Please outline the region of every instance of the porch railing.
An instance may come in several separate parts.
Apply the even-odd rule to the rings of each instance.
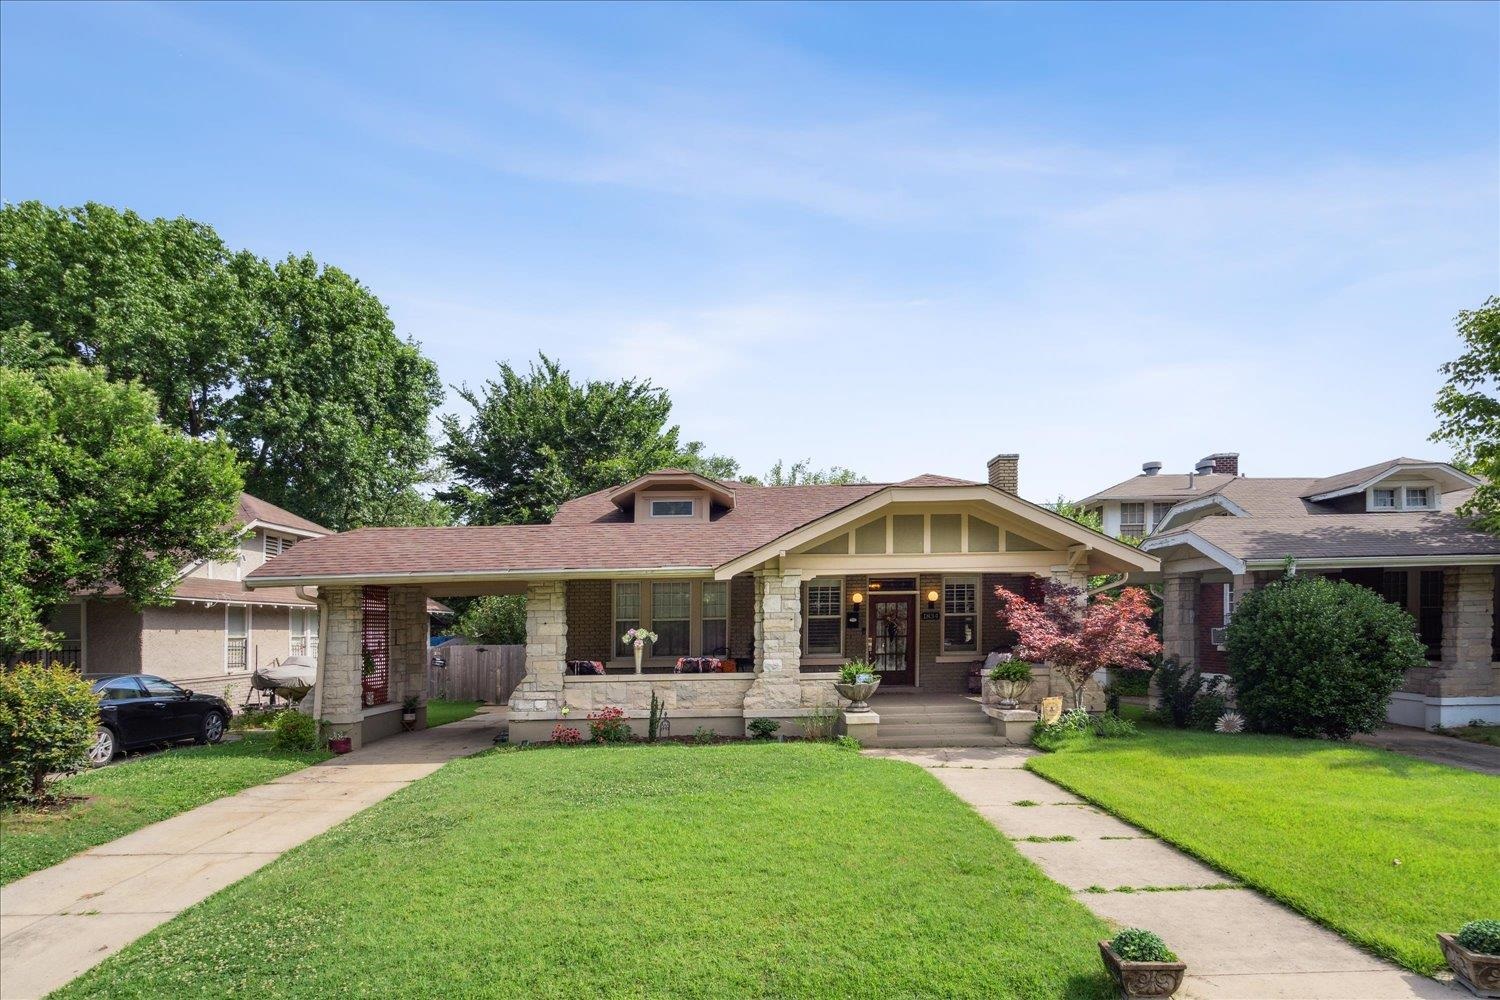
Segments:
[[[45,666],[59,665],[81,667],[81,641],[64,641],[56,650],[30,650],[22,651],[15,656],[14,663],[32,663]]]

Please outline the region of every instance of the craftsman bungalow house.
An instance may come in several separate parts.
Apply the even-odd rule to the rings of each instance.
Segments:
[[[315,588],[323,623],[315,713],[329,724],[363,741],[394,732],[392,711],[406,695],[421,693],[428,659],[425,600],[452,595],[523,593],[527,596],[526,674],[509,701],[510,740],[546,740],[558,722],[581,727],[588,711],[618,705],[640,730],[654,690],[681,734],[701,726],[737,736],[751,718],[771,717],[796,733],[800,718],[835,702],[836,669],[849,658],[868,657],[883,677],[883,691],[961,692],[988,652],[1011,643],[996,619],[995,585],[1049,577],[1085,584],[1091,574],[1156,570],[1157,558],[1017,497],[1017,455],[992,459],[986,484],[926,474],[898,483],[769,487],[713,480],[670,468],[563,504],[549,525],[363,529],[306,541],[245,577],[250,588]],[[657,634],[639,665],[622,635],[638,625]]]

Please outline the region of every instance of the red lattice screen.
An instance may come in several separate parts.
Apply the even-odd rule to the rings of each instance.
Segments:
[[[366,586],[362,592],[362,663],[373,663],[373,670],[363,676],[363,692],[365,706],[385,704],[389,698],[389,628],[388,591],[386,587]]]

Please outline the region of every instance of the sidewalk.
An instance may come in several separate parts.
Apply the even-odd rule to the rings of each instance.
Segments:
[[[434,729],[391,737],[369,747],[215,801],[100,846],[0,889],[0,999],[29,1000],[59,988],[161,923],[276,859],[284,852],[325,831],[454,759],[490,748],[503,722],[503,714],[482,711],[477,716]]]
[[[1216,888],[1234,880],[1022,768],[1033,751],[1018,748],[868,751],[872,754],[922,765],[1011,839],[1018,850],[1095,913],[1115,925],[1143,927],[1158,932],[1187,964],[1189,974],[1177,996],[1182,1000],[1233,998],[1240,1000],[1395,1000],[1403,997],[1454,1000],[1466,993],[1400,968],[1368,954],[1321,926],[1247,888]],[[1069,841],[1029,842],[1019,838],[1069,836]]]

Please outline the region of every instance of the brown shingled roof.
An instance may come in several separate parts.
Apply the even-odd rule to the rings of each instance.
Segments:
[[[1422,466],[1436,464],[1429,461],[1405,457],[1394,459],[1331,476],[1313,480],[1309,483],[1303,495],[1309,497],[1355,487],[1370,479],[1401,466],[1410,465]]]
[[[1233,475],[1217,473],[1203,474],[1174,474],[1161,473],[1154,475],[1141,474],[1109,487],[1083,499],[1080,503],[1086,505],[1108,500],[1179,502],[1208,494],[1237,478]]]
[[[1193,522],[1187,530],[1239,558],[1250,561],[1278,560],[1288,556],[1305,559],[1478,555],[1500,555],[1500,537],[1473,529],[1450,511],[1386,512],[1304,516],[1212,517]]]
[[[296,530],[325,535],[333,533],[329,529],[262,499],[242,492],[239,503],[239,517],[242,523],[248,524],[255,520]]]

